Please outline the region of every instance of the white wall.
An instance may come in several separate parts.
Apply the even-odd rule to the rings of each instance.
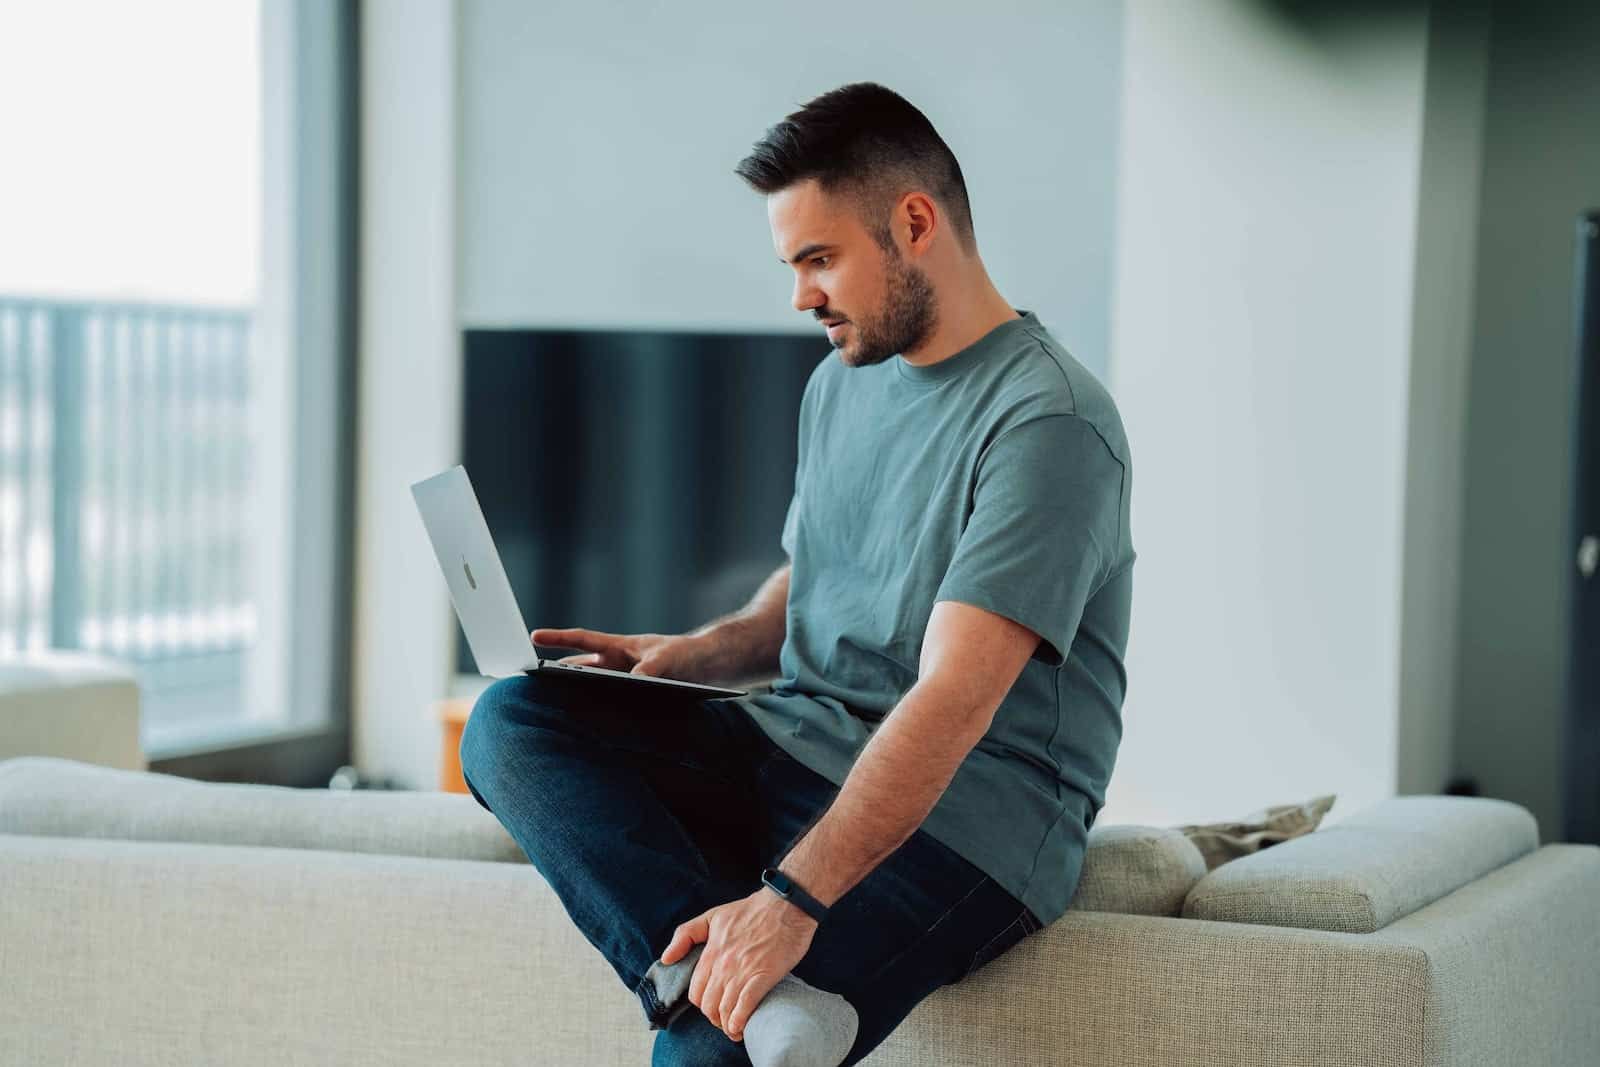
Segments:
[[[1284,24],[1253,3],[1177,4],[1137,0],[1126,5],[1111,380],[1133,445],[1132,524],[1137,552],[1124,740],[1103,820],[1172,823],[1234,818],[1267,804],[1340,794],[1329,822],[1395,791],[1401,557],[1408,373],[1426,41],[1425,13],[1365,18],[1361,24]]]
[[[363,771],[395,776],[407,785],[432,788],[438,780],[440,725],[430,718],[430,703],[443,696],[450,669],[451,608],[410,494],[409,484],[459,461],[460,348],[455,305],[455,4],[436,0],[389,0],[362,5],[362,112],[359,436],[353,686],[354,760]]]
[[[1108,327],[1121,5],[1100,0],[1027,0],[985,4],[817,3],[793,11],[735,0],[702,0],[690,6],[629,4],[539,5],[509,0],[468,0],[461,5],[461,316],[466,325],[619,325],[814,330],[816,325],[789,305],[793,275],[775,259],[762,199],[731,171],[767,127],[821,92],[858,79],[885,83],[924,111],[955,153],[966,177],[981,251],[998,287],[1014,304],[1035,310],[1087,367],[1104,370]]]
[[[451,674],[454,618],[409,496],[409,483],[459,461],[460,326],[534,325],[814,330],[788,303],[792,278],[774,257],[763,202],[731,170],[766,127],[816,94],[852,80],[876,79],[903,93],[927,113],[963,163],[984,258],[1003,294],[1040,315],[1089,367],[1103,370],[1108,341],[1121,5],[1082,0],[1064,4],[823,6],[808,8],[803,24],[765,8],[728,2],[698,4],[689,20],[681,8],[602,4],[556,8],[499,0],[415,1],[363,7],[363,300],[356,646],[356,759],[361,769],[429,788],[437,779],[440,730],[428,713],[434,699],[480,686]],[[973,40],[1004,40],[1005,66],[974,63]]]
[[[699,17],[598,4],[563,11],[496,0],[365,7],[364,304],[357,647],[357,756],[362,767],[428,786],[435,780],[439,732],[428,705],[460,682],[450,676],[452,616],[405,487],[458,459],[459,325],[626,325],[806,330],[788,304],[790,277],[773,258],[762,202],[730,170],[766,126],[821,90],[868,77],[900,90],[928,113],[964,163],[985,259],[1005,295],[1040,312],[1086,364],[1109,373],[1135,451],[1134,540],[1139,552],[1123,748],[1109,794],[1110,820],[1170,823],[1235,817],[1265,804],[1339,792],[1332,821],[1397,788],[1409,373],[1414,300],[1444,337],[1458,295],[1416,285],[1417,247],[1428,31],[1424,13],[1309,26],[1275,22],[1256,4],[1091,3],[808,8],[805,25],[733,3],[698,8]],[[1449,726],[1440,715],[1424,716],[1414,764],[1432,774]],[[1004,64],[975,64],[972,41],[1004,40]]]

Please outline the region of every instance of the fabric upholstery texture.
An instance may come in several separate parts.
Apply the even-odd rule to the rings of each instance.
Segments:
[[[1210,870],[1190,891],[1181,912],[1185,918],[1370,934],[1538,847],[1538,825],[1529,811],[1506,801],[1477,797],[1414,796],[1393,798],[1340,822]]]
[[[35,1064],[170,1064],[480,1063],[594,1067],[648,1062],[652,1034],[640,1023],[637,1002],[575,929],[546,885],[526,865],[272,848],[0,835],[0,1061]],[[1413,1067],[1587,1064],[1600,1043],[1600,931],[1591,917],[1600,879],[1600,848],[1551,845],[1507,865],[1370,935],[1073,910],[960,984],[932,995],[865,1063],[870,1067],[1009,1067],[1013,1065],[1409,1065]]]
[[[526,863],[526,857],[496,819],[468,796],[438,792],[341,791],[198,781],[171,775],[122,771],[61,759],[26,757],[0,762],[0,832],[181,842],[326,849],[425,857]],[[1166,828],[1108,825],[1091,828],[1082,874],[1071,907],[1154,915],[1178,915],[1186,893],[1206,871],[1199,853],[1180,832]]]
[[[306,789],[252,784],[203,782],[172,775],[115,769],[49,757],[22,757],[0,762],[0,833],[268,846],[490,861],[527,862],[523,854],[498,821],[469,795],[437,792]]]
[[[43,755],[132,770],[144,770],[148,764],[141,746],[140,727],[141,705],[137,677],[132,667],[113,658],[75,650],[48,649],[0,659],[0,760],[31,755]]]
[[[1128,825],[1102,825],[1091,828],[1078,887],[1069,908],[1145,915],[1178,916],[1187,893],[1207,871],[1201,853],[1184,834],[1175,829]]]
[[[1523,1064],[1593,1064],[1600,1061],[1600,923],[1594,920],[1595,901],[1600,890],[1600,846],[1551,843],[1481,877],[1372,935],[1372,940],[1412,947],[1427,954],[1428,996],[1423,1017],[1426,1065]]]

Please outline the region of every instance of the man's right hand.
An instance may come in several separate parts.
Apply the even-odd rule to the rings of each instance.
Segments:
[[[582,653],[562,657],[558,662],[580,664],[627,672],[701,683],[712,682],[712,657],[714,650],[704,638],[685,635],[642,634],[636,635],[621,635],[583,629],[543,629],[532,630],[531,641],[537,645],[584,649]]]

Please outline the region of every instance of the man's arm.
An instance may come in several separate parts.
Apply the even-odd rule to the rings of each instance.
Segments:
[[[823,904],[831,906],[916,831],[944,791],[967,754],[989,728],[995,712],[1041,640],[1034,631],[1003,616],[959,601],[938,601],[933,608],[923,645],[918,681],[877,728],[859,756],[830,807],[778,865]]]
[[[930,811],[965,756],[986,731],[999,704],[1041,640],[1031,629],[985,609],[952,600],[935,602],[925,639],[918,681],[880,725],[856,761],[834,803],[778,865],[827,906],[833,904],[912,834]],[[707,945],[690,981],[689,998],[712,1024],[739,1041],[746,1022],[776,981],[805,957],[817,926],[808,913],[761,887],[745,897],[715,907],[678,926],[660,959],[667,966],[679,961],[696,943]]]
[[[785,563],[767,578],[748,604],[744,608],[706,624],[686,635],[704,642],[709,651],[707,663],[712,676],[734,682],[768,678],[778,673],[780,652],[786,635],[786,609],[792,563]]]

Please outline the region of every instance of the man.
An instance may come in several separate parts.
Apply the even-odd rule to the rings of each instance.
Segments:
[[[462,737],[462,765],[474,795],[503,822],[642,1005],[656,1036],[655,1064],[857,1063],[929,993],[962,978],[1062,914],[1077,885],[1088,831],[1103,801],[1120,739],[1133,553],[1129,530],[1130,456],[1111,396],[1036,320],[1000,296],[979,258],[966,188],[956,159],[920,111],[884,87],[862,82],[824,94],[770,129],[735,171],[765,197],[776,254],[794,273],[793,307],[823,323],[839,358],[819,362],[802,399],[795,490],[780,541],[790,557],[743,610],[682,636],[536,629],[533,642],[586,650],[568,660],[705,682],[782,674],[769,691],[731,700],[665,700],[646,708],[635,698],[529,676],[498,681],[478,700]]]

